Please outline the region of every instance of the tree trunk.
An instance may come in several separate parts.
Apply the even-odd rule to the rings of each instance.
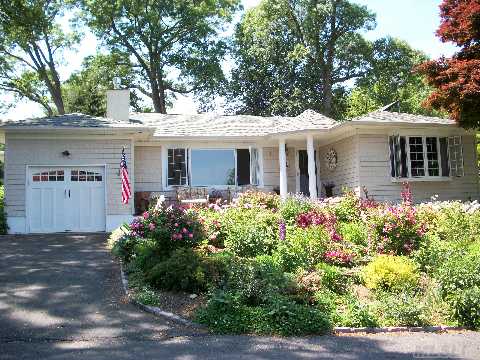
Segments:
[[[323,80],[323,112],[325,116],[331,116],[332,112],[333,94],[332,90],[331,73],[328,71],[326,71]]]
[[[154,111],[158,113],[166,114],[165,93],[163,86],[159,86],[159,85],[155,79],[151,79],[150,81],[151,87],[151,96],[154,108]]]
[[[52,99],[56,107],[58,112],[60,115],[64,115],[65,113],[64,103],[63,100],[61,92],[61,89],[56,88],[55,87],[51,93]]]

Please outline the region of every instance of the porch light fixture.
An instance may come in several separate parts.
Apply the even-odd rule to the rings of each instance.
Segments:
[[[63,155],[61,156],[68,157],[72,154],[67,150],[63,151],[61,154]]]

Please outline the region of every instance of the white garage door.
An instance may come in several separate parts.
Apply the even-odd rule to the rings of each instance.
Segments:
[[[105,231],[105,180],[104,167],[50,167],[46,168],[34,167],[29,167],[27,186],[27,216],[28,232],[35,233],[62,232],[68,231],[75,232],[86,232]]]

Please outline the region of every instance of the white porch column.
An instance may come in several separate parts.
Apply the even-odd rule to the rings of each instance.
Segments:
[[[317,182],[316,173],[315,168],[316,170],[315,153],[314,146],[313,135],[307,135],[307,147],[308,167],[309,183],[309,187],[310,199],[317,199]]]
[[[286,146],[285,139],[279,139],[279,156],[280,178],[280,195],[282,199],[286,199],[288,191],[287,188],[287,171]]]

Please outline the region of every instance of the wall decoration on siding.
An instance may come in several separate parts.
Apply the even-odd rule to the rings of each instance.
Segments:
[[[337,164],[337,155],[336,151],[332,148],[330,149],[329,149],[325,155],[325,159],[327,164],[327,166],[330,170],[334,170],[336,168]]]

